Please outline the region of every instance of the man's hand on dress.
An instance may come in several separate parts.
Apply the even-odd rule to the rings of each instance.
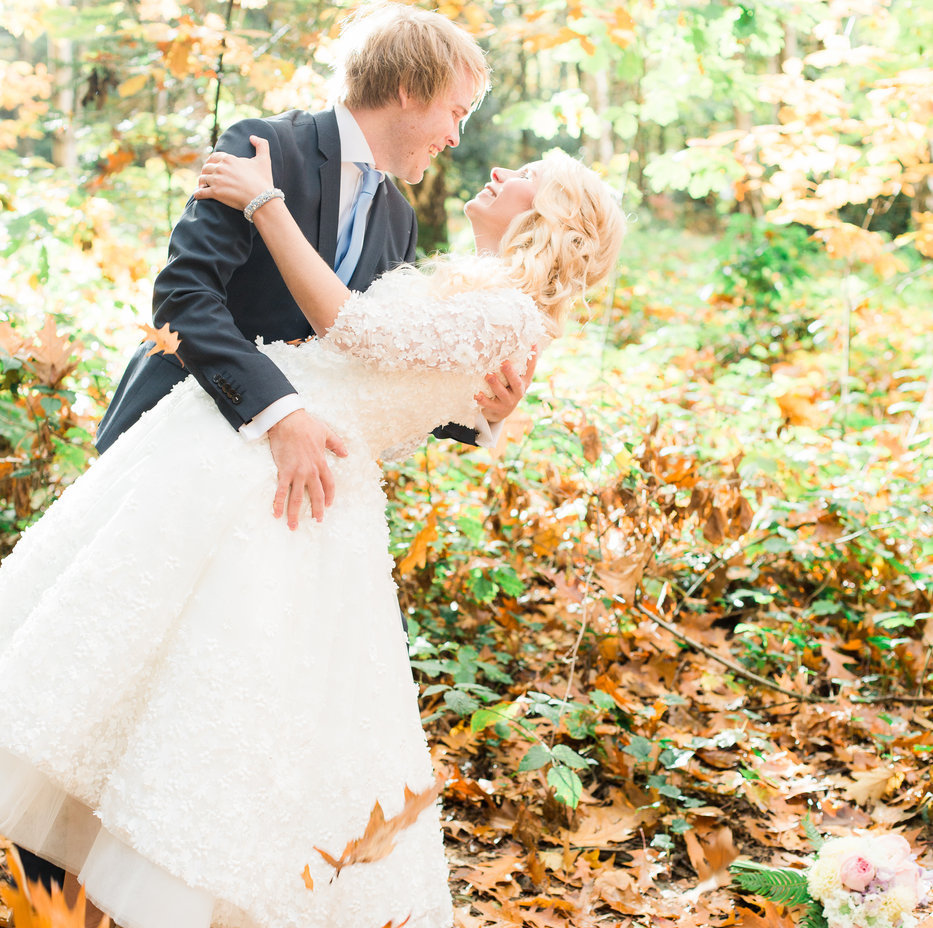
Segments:
[[[507,360],[502,366],[500,373],[491,373],[486,376],[487,389],[492,393],[491,397],[485,392],[476,393],[475,399],[488,423],[493,424],[503,420],[513,412],[524,395],[531,383],[538,357],[538,350],[535,346],[529,359],[524,375],[520,375],[513,364]]]
[[[348,454],[341,439],[323,423],[313,418],[305,410],[296,410],[271,427],[267,432],[278,473],[278,482],[273,505],[273,515],[279,519],[286,512],[288,527],[293,530],[297,528],[302,508],[306,497],[310,500],[313,518],[322,522],[326,507],[330,506],[334,497],[334,483],[327,459],[327,451],[343,457]]]

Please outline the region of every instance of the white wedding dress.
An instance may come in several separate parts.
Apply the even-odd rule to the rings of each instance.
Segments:
[[[295,533],[270,514],[276,474],[267,442],[245,443],[190,377],[105,453],[25,535],[0,568],[0,834],[78,874],[95,902],[125,928],[381,928],[408,920],[408,928],[443,928],[453,920],[437,805],[400,834],[390,856],[335,872],[315,847],[339,857],[347,842],[362,835],[376,799],[388,818],[402,810],[405,786],[418,793],[434,781],[396,601],[378,459],[417,446],[439,423],[474,421],[482,375],[510,357],[522,367],[532,346],[547,338],[543,318],[529,298],[511,289],[476,290],[438,301],[421,275],[396,271],[347,301],[327,337],[301,344],[261,346],[294,383],[306,408],[344,438],[350,456],[332,461],[337,498],[321,524],[306,515]],[[314,883],[309,890],[302,876],[306,864]]]

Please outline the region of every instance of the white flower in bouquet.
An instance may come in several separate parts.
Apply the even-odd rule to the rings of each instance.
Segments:
[[[823,844],[807,876],[807,885],[811,897],[821,903],[829,928],[913,928],[918,924],[914,912],[931,893],[931,879],[914,859],[909,843],[900,835],[870,835],[831,839]]]

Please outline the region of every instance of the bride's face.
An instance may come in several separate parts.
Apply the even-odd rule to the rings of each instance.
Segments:
[[[472,199],[465,205],[465,213],[470,221],[477,241],[499,242],[513,218],[517,215],[530,209],[539,185],[540,162],[534,162],[516,170],[511,170],[497,167],[492,169],[489,183]]]

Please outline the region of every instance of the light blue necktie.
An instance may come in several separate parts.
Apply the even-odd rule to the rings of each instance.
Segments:
[[[346,222],[337,242],[336,259],[336,273],[344,284],[348,284],[360,257],[370,204],[381,180],[381,173],[363,162],[354,162],[362,173],[362,186],[352,207],[351,213]]]

